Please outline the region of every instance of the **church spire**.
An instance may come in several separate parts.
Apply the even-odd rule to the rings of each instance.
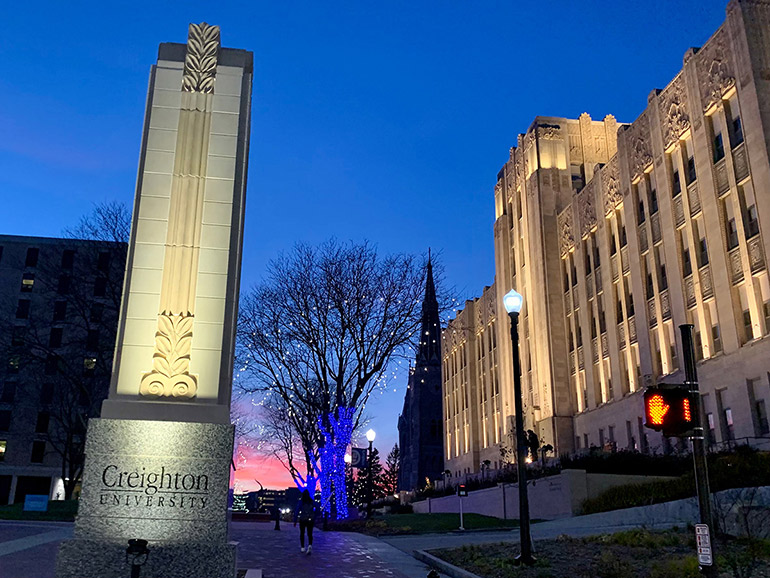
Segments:
[[[435,362],[440,364],[440,321],[433,274],[431,252],[429,248],[428,257],[425,293],[422,308],[422,315],[420,339],[417,357],[416,361],[417,365]]]

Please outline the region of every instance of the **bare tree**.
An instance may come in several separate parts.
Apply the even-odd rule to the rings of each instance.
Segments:
[[[338,517],[346,514],[347,500],[344,478],[344,455],[370,395],[382,383],[391,360],[407,351],[419,323],[426,269],[423,262],[410,255],[379,256],[371,243],[341,243],[331,240],[317,248],[299,245],[270,264],[266,280],[246,294],[242,301],[239,334],[240,353],[252,379],[240,384],[245,391],[267,393],[283,400],[288,410],[303,417],[305,430],[314,419],[320,434],[314,441],[319,455],[322,496],[325,504],[330,504],[333,495]]]
[[[20,382],[28,392],[22,404],[31,417],[38,409],[36,433],[46,440],[48,449],[60,458],[65,497],[69,500],[80,481],[83,465],[86,423],[88,419],[99,414],[102,402],[107,395],[112,364],[118,315],[121,298],[131,212],[124,206],[116,203],[99,204],[73,228],[65,230],[65,235],[74,240],[63,251],[53,244],[53,250],[42,250],[34,273],[26,274],[32,305],[24,319],[4,320],[6,340],[3,346],[10,349],[9,356],[18,364]],[[43,305],[53,305],[53,312]]]

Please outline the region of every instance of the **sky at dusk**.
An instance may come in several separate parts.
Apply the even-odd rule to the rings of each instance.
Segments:
[[[186,42],[187,23],[204,21],[221,26],[222,45],[254,51],[254,84],[242,284],[244,289],[259,281],[268,261],[300,241],[316,244],[328,238],[375,242],[382,253],[439,251],[447,281],[462,299],[477,296],[494,278],[492,225],[494,218],[493,185],[511,147],[537,114],[574,117],[586,111],[598,120],[610,112],[621,122],[631,122],[644,110],[651,89],[664,86],[680,69],[686,48],[703,44],[724,19],[727,0],[544,2],[487,1],[362,1],[136,2],[18,2],[4,11],[0,47],[0,157],[0,234],[57,236],[97,202],[117,200],[132,205],[148,78],[160,42]],[[405,372],[388,390],[376,395],[367,409],[383,457],[397,440],[396,424],[406,386]],[[248,452],[241,471],[244,487],[289,485],[290,479],[271,463]]]

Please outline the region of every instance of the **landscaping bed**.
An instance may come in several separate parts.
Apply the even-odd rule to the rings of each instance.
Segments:
[[[614,534],[583,538],[561,536],[554,540],[537,541],[535,545],[536,565],[529,568],[515,567],[514,558],[519,552],[518,544],[505,543],[467,546],[451,549],[431,550],[430,554],[484,578],[699,578],[700,574],[695,554],[695,539],[693,530],[678,529],[656,532],[641,529]],[[745,541],[734,540],[725,544],[717,544],[717,553],[720,564],[720,576],[744,578],[770,578],[770,541],[756,541],[749,547]]]
[[[457,530],[459,526],[459,515],[450,513],[436,513],[434,514],[400,514],[377,516],[368,520],[344,520],[329,523],[329,529],[336,531],[352,531],[375,536],[443,532]],[[518,528],[518,520],[504,520],[493,517],[472,513],[464,515],[464,530],[501,529]]]
[[[14,504],[12,505],[0,506],[0,519],[13,520],[46,521],[74,521],[78,508],[78,500],[57,501],[49,501],[47,512],[23,511],[23,503]]]

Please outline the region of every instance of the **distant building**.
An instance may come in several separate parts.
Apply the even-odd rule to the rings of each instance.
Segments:
[[[730,0],[725,22],[701,48],[686,51],[683,69],[663,90],[652,90],[643,113],[631,125],[618,124],[612,115],[595,122],[586,113],[575,119],[537,116],[498,174],[495,189],[496,310],[503,311],[502,296],[513,287],[525,296],[519,324],[525,427],[556,448],[556,454],[596,448],[667,452],[686,448],[686,443],[666,439],[644,427],[642,393],[647,384],[684,381],[679,324],[694,324],[698,374],[707,421],[704,425],[711,447],[724,447],[739,441],[770,449],[770,385],[767,360],[770,356],[770,282],[766,265],[770,249],[770,135],[769,38],[770,2]],[[453,374],[454,355],[468,341],[481,335],[480,321],[472,322],[473,313],[461,312],[445,331],[444,380],[446,466],[450,471],[472,473],[508,442],[513,411],[513,381],[508,318],[497,323],[499,397],[483,398],[483,372],[471,367],[481,356],[478,349],[461,380]],[[459,404],[454,396],[464,382],[467,392]],[[493,424],[491,428],[473,427],[474,421]]]
[[[398,489],[408,491],[424,487],[428,481],[440,479],[444,469],[443,458],[441,392],[441,329],[432,268],[432,264],[429,259],[420,333],[420,339],[414,367],[410,371],[403,409],[398,422],[400,454]]]
[[[268,512],[272,513],[275,507],[282,508],[289,508],[293,510],[300,498],[301,492],[297,487],[291,487],[284,490],[263,489],[246,493],[245,508],[250,512]]]
[[[19,502],[28,494],[45,494],[54,499],[66,497],[65,480],[80,473],[87,420],[97,414],[109,387],[126,252],[126,244],[64,239],[0,235],[0,414],[0,504]],[[67,484],[72,491],[77,479]]]

